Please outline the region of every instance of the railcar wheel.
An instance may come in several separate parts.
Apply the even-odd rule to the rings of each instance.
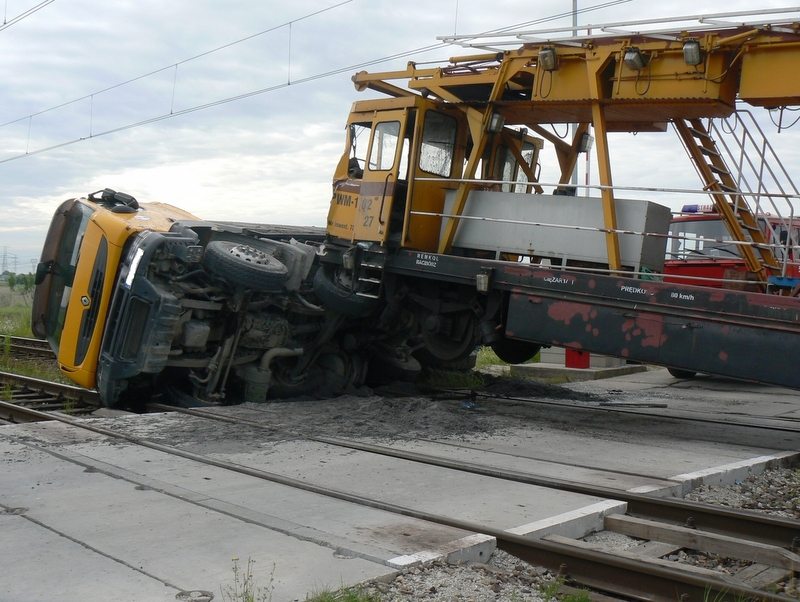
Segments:
[[[474,313],[470,311],[464,311],[454,314],[428,314],[422,322],[421,336],[424,346],[416,352],[416,356],[423,364],[440,367],[448,363],[457,363],[469,356],[477,345],[477,319]]]
[[[696,376],[697,372],[688,370],[681,369],[669,367],[667,367],[669,374],[676,378],[685,380],[692,379]]]
[[[533,358],[541,350],[541,345],[529,342],[512,339],[503,338],[491,344],[492,349],[499,359],[509,364],[521,364]]]
[[[262,292],[278,292],[282,290],[288,276],[288,271],[285,265],[269,253],[250,244],[227,241],[212,241],[207,245],[203,260],[203,264],[211,274],[235,285],[240,285],[250,289]]]

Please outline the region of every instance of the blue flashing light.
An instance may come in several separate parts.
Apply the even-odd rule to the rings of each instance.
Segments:
[[[690,205],[684,205],[681,210],[682,213],[713,213],[717,211],[714,206],[710,204],[692,204]]]

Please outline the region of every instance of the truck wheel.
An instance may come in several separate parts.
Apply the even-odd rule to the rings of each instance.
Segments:
[[[299,397],[312,396],[321,389],[325,380],[325,375],[323,371],[318,365],[311,364],[302,378],[296,380],[292,379],[289,370],[278,369],[273,373],[267,394],[267,399],[290,399]]]
[[[541,345],[525,341],[503,338],[491,344],[492,349],[499,359],[509,364],[521,364],[533,358],[541,350]]]
[[[203,260],[204,266],[215,276],[235,285],[240,285],[253,290],[264,292],[281,292],[288,275],[288,271],[285,265],[270,254],[250,244],[226,241],[212,241],[207,245]]]
[[[681,369],[669,367],[667,367],[669,374],[678,379],[686,379],[684,380],[692,379],[696,376],[697,372],[688,370]]]
[[[414,382],[419,376],[422,370],[421,363],[412,356],[398,357],[375,350],[375,353],[370,357],[366,381],[368,385],[377,386],[389,384],[396,381],[407,382]]]

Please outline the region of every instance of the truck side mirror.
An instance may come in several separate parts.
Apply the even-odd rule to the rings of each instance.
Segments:
[[[40,285],[44,280],[48,274],[52,274],[53,272],[54,260],[50,260],[46,262],[41,262],[37,265],[35,277],[35,285]]]

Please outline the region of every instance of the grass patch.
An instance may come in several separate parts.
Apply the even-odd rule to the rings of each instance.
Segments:
[[[48,381],[71,385],[75,385],[75,383],[62,374],[55,362],[36,360],[15,359],[4,355],[0,359],[0,371],[12,373]]]
[[[425,373],[423,383],[431,387],[446,389],[460,389],[465,388],[472,389],[484,386],[486,383],[484,376],[478,372],[472,371],[467,372],[432,369]]]
[[[381,602],[381,597],[377,594],[370,593],[361,587],[354,587],[352,588],[342,588],[338,590],[332,590],[327,588],[314,592],[306,597],[306,602]]]
[[[546,602],[559,599],[557,597],[565,582],[564,578],[559,576],[554,579],[540,584],[539,588],[541,596]]]
[[[240,567],[238,558],[233,558],[233,584],[220,587],[221,597],[224,602],[271,602],[275,586],[275,563],[271,568],[266,587],[258,586],[253,573],[256,561],[251,558],[247,560],[246,567]],[[382,602],[379,594],[371,593],[361,586],[354,587],[343,587],[337,590],[326,587],[312,592],[306,595],[305,602]]]
[[[221,585],[220,590],[223,601],[228,602],[271,602],[274,589],[274,578],[275,564],[272,565],[272,569],[269,576],[268,584],[264,587],[257,586],[253,573],[253,569],[256,561],[251,558],[248,558],[246,567],[240,567],[238,563],[239,558],[232,558],[233,566],[234,580],[232,585],[228,585],[224,589]]]
[[[476,368],[478,368],[495,365],[509,365],[499,358],[494,352],[491,347],[485,346],[487,347],[480,347],[477,352],[476,363]],[[541,350],[532,358],[523,363],[537,363],[541,361]]]
[[[508,365],[498,357],[490,347],[486,346],[487,347],[480,347],[477,352],[476,363],[476,368],[480,368],[493,365]]]
[[[590,602],[591,599],[588,590],[574,588],[565,586],[565,579],[560,576],[556,576],[556,578],[541,584],[539,588],[541,596],[546,602]]]
[[[6,336],[0,344],[0,371],[13,373],[35,378],[67,384],[75,384],[62,374],[55,362],[50,361],[17,359],[11,357],[10,350],[11,340]],[[0,306],[0,333],[5,335],[32,338],[33,334],[30,329],[31,308],[19,305]]]
[[[31,314],[31,309],[26,306],[10,306],[0,307],[0,334],[6,334],[11,336],[26,337],[30,338],[34,336],[30,328]]]

